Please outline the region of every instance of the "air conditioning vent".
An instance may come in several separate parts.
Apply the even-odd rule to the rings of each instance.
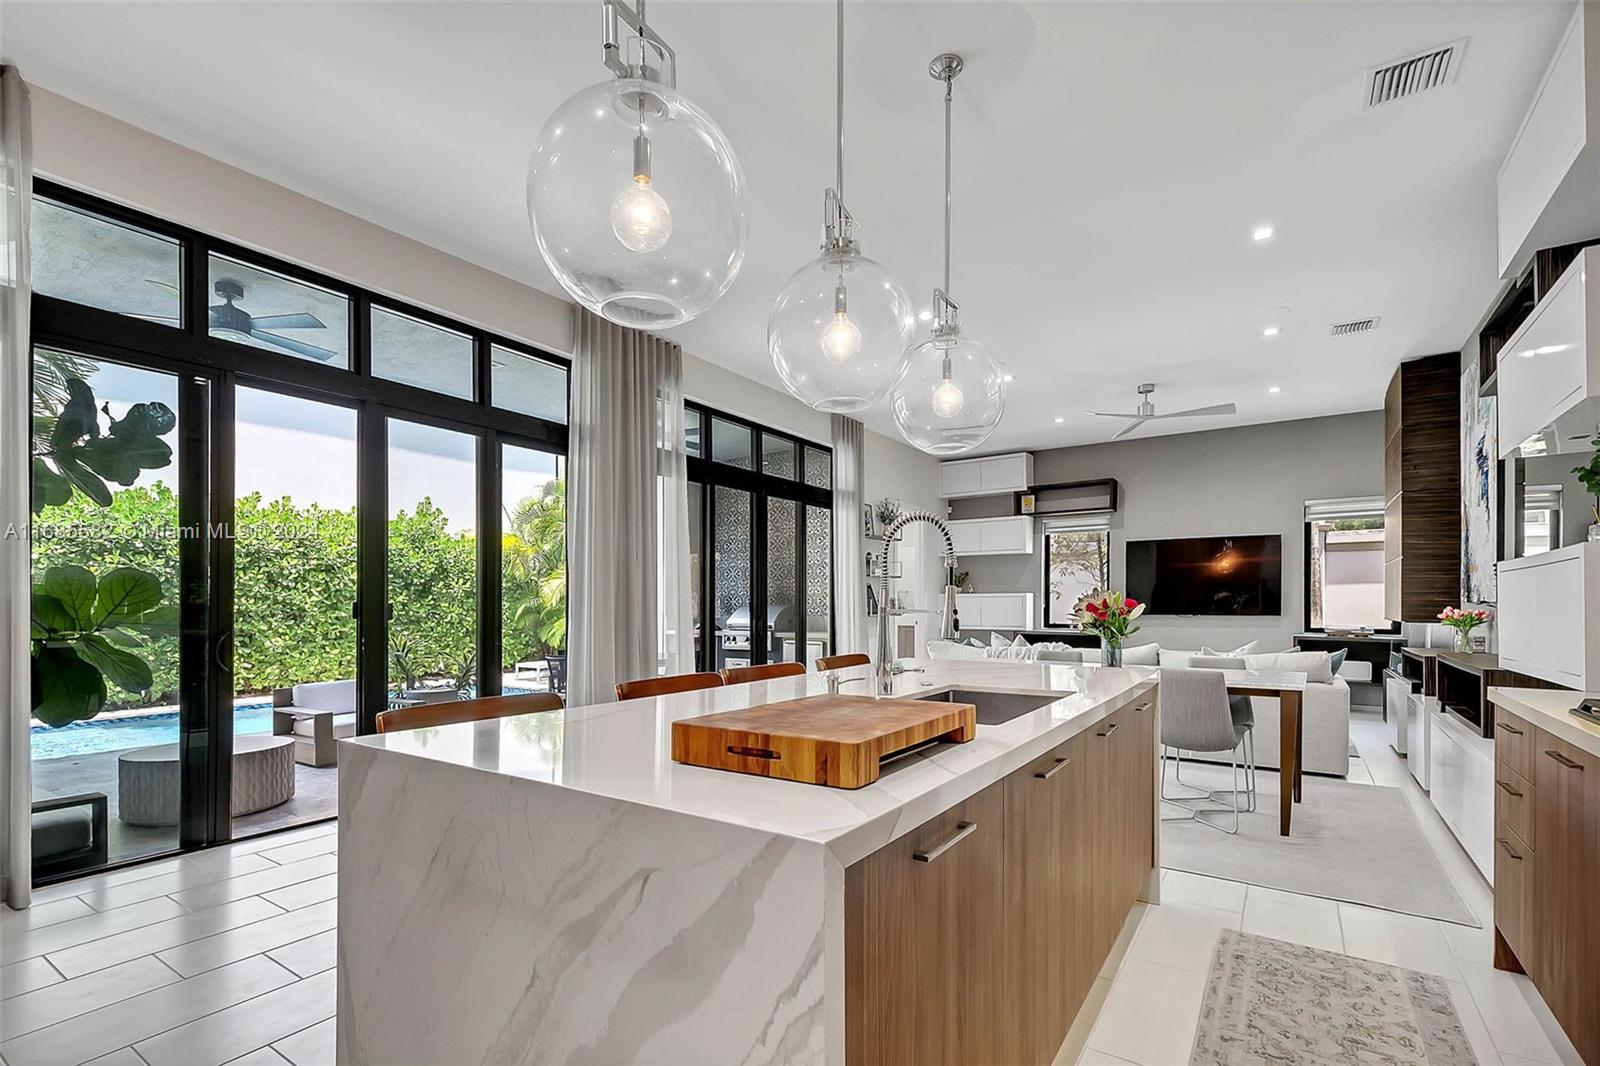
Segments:
[[[1333,337],[1341,337],[1370,332],[1376,328],[1380,319],[1376,317],[1354,320],[1331,324],[1329,328],[1329,335]]]
[[[1449,84],[1456,78],[1467,41],[1463,38],[1443,46],[1429,49],[1390,63],[1371,68],[1367,71],[1365,107],[1369,109]]]

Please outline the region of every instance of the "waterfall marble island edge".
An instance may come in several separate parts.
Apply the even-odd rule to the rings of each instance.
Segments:
[[[971,743],[938,746],[902,760],[870,786],[843,790],[676,764],[670,758],[672,721],[826,692],[821,674],[359,739],[340,743],[340,890],[338,1044],[341,1062],[845,1062],[846,869],[1038,759],[1155,689],[1154,671],[1050,664],[939,661],[894,678],[895,696],[923,696],[949,688],[1035,693],[1058,698],[1000,725],[982,725]],[[845,691],[869,689],[868,667],[843,672]]]

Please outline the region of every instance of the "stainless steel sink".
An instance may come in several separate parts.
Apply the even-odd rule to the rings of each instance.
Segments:
[[[999,725],[1051,703],[1062,697],[1057,695],[979,691],[960,689],[954,689],[915,697],[919,699],[975,705],[976,711],[976,722],[981,725]]]

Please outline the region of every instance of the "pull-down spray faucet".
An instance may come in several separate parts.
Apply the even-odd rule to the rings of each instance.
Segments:
[[[959,621],[956,614],[954,575],[957,559],[951,534],[945,522],[930,512],[918,510],[905,513],[893,520],[884,531],[884,545],[880,559],[881,577],[881,593],[878,604],[880,619],[878,638],[878,652],[874,668],[877,692],[881,695],[890,695],[895,672],[892,661],[890,625],[891,618],[908,612],[892,608],[890,555],[895,536],[905,527],[916,522],[925,522],[934,526],[943,536],[945,547],[943,558],[945,574],[944,602],[940,630],[940,639],[953,640],[959,632]]]

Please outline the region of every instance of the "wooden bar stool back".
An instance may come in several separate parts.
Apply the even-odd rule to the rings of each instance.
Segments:
[[[652,677],[616,683],[615,690],[618,701],[666,695],[722,686],[724,682],[721,675],[713,672],[701,672]]]
[[[864,653],[848,653],[818,658],[815,663],[817,671],[822,672],[849,667],[870,665],[870,657]]]
[[[786,662],[744,667],[724,668],[721,673],[725,683],[730,685],[800,675],[805,673],[804,665],[797,662]]]
[[[535,693],[531,694],[480,698],[391,709],[379,713],[376,721],[378,733],[393,732],[562,709],[564,704],[560,696],[553,693]]]

